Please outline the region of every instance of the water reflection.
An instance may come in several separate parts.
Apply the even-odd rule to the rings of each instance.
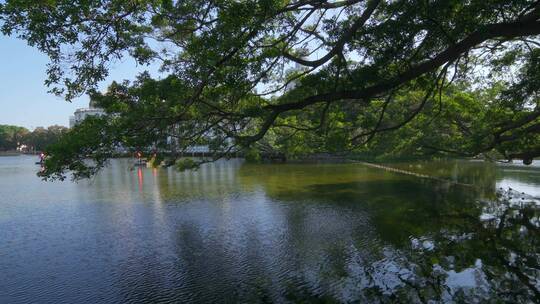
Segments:
[[[138,181],[139,191],[143,192],[141,191],[144,189],[142,189],[144,181],[143,176],[142,168],[137,168],[137,173]]]
[[[411,163],[392,165],[450,180],[475,184],[473,188],[386,172],[354,164],[288,165],[249,165],[237,160],[210,164],[195,172],[176,172],[170,169],[131,168],[129,161],[119,160],[93,180],[77,183],[45,184],[34,178],[35,168],[21,161],[0,159],[0,191],[0,239],[8,250],[0,249],[0,273],[6,274],[0,282],[0,303],[27,303],[36,301],[63,303],[150,302],[386,302],[480,302],[484,301],[525,302],[539,301],[539,221],[538,194],[526,195],[516,191],[497,197],[497,187],[508,186],[521,191],[523,182],[539,189],[538,168],[528,169],[513,166],[468,162]]]

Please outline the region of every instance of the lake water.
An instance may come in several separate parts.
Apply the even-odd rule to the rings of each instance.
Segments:
[[[0,303],[77,303],[276,302],[411,302],[481,302],[487,299],[509,302],[531,302],[540,300],[540,210],[540,163],[529,166],[459,161],[400,163],[387,165],[450,181],[424,179],[367,167],[361,164],[244,164],[241,160],[222,161],[204,166],[196,172],[177,172],[171,169],[132,168],[129,160],[115,160],[95,178],[77,183],[67,182],[46,183],[36,177],[35,158],[22,157],[0,157]],[[497,196],[500,186],[513,191]]]

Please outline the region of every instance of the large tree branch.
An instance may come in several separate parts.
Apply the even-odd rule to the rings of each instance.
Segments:
[[[540,157],[540,146],[530,150],[521,152],[511,153],[508,156],[509,159],[521,159],[523,160],[525,164],[531,164],[533,159],[537,157]]]
[[[539,117],[540,117],[540,109],[538,109],[524,116],[520,119],[513,121],[503,123],[496,125],[501,128],[495,132],[495,136],[499,136],[508,131],[514,129],[518,128],[524,125],[533,121]]]
[[[445,64],[456,60],[474,47],[488,40],[496,38],[505,38],[509,39],[540,34],[540,21],[536,21],[540,17],[536,9],[523,17],[519,21],[508,23],[489,24],[482,27],[457,43],[449,47],[431,59],[411,67],[405,71],[391,78],[361,89],[355,90],[348,90],[324,93],[307,97],[300,101],[288,103],[267,105],[263,108],[270,111],[264,118],[261,128],[257,134],[250,136],[242,136],[237,138],[245,142],[252,142],[261,139],[266,133],[280,114],[288,111],[299,110],[314,104],[322,102],[331,102],[341,100],[361,100],[368,105],[369,99],[375,96],[389,91],[422,75],[436,70]],[[536,17],[531,17],[531,14]]]
[[[373,0],[369,1],[368,5],[365,10],[362,14],[345,33],[341,36],[332,49],[324,56],[317,60],[311,61],[296,57],[286,52],[282,53],[284,57],[290,60],[305,66],[316,67],[321,65],[327,62],[336,55],[340,53],[343,49],[346,43],[350,41],[356,32],[366,23],[373,13],[381,1],[382,0]]]
[[[533,21],[493,24],[487,25],[474,32],[459,42],[451,46],[433,58],[417,65],[413,66],[402,73],[373,85],[357,90],[347,90],[310,96],[302,100],[297,102],[274,105],[269,105],[268,108],[281,112],[289,110],[301,109],[312,104],[325,101],[347,100],[345,99],[358,100],[367,99],[390,90],[400,85],[410,81],[424,74],[435,70],[448,62],[454,61],[477,45],[488,40],[500,37],[509,38],[509,39],[518,37],[536,35],[540,35],[540,21]]]

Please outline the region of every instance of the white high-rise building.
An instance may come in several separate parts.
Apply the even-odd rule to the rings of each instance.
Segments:
[[[100,116],[105,114],[105,111],[103,109],[96,106],[95,101],[91,100],[88,108],[80,108],[75,111],[73,116],[70,116],[69,120],[69,124],[70,128],[71,128],[77,125],[89,116]]]

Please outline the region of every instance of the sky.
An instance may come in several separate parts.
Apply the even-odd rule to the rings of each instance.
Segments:
[[[69,126],[69,117],[78,108],[87,107],[89,100],[88,96],[83,96],[70,103],[61,98],[47,92],[48,88],[44,84],[46,77],[46,66],[49,61],[47,56],[27,45],[25,41],[0,35],[0,124],[5,124],[21,126],[31,129],[41,126],[60,125]],[[127,59],[122,62],[113,63],[108,79],[99,84],[99,89],[103,90],[114,80],[132,79],[145,68],[137,67],[133,59]],[[153,76],[157,69],[155,67],[152,72]]]
[[[86,95],[69,102],[46,91],[50,90],[44,84],[46,77],[46,66],[49,61],[48,57],[32,47],[28,46],[26,42],[17,38],[0,35],[0,124],[4,124],[22,126],[32,130],[37,127],[46,127],[52,125],[59,125],[68,126],[70,117],[76,109],[87,107],[90,99]],[[138,67],[132,58],[128,58],[120,62],[113,63],[106,80],[98,84],[98,89],[104,91],[113,80],[120,81],[126,79],[133,80],[138,73],[149,68],[152,76],[160,76],[157,66],[145,67]],[[266,90],[266,86],[256,87],[260,92]],[[319,59],[319,52],[312,55],[317,57],[312,59]]]

